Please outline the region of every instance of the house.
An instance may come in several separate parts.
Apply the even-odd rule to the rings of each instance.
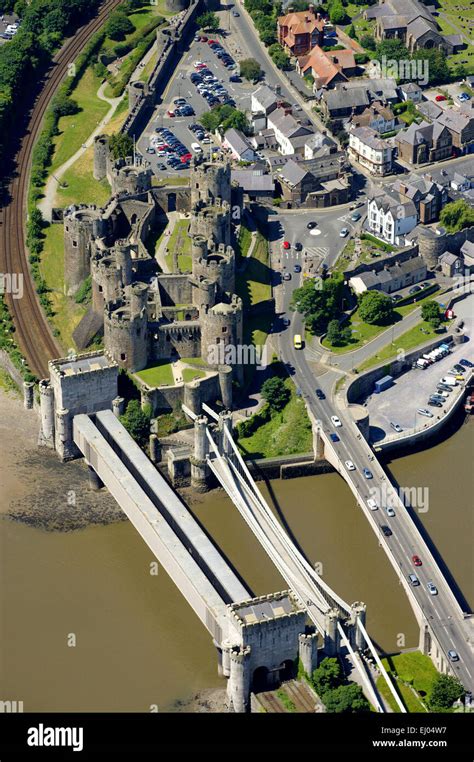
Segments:
[[[249,140],[252,146],[258,150],[278,150],[278,143],[275,137],[275,132],[271,129],[262,129],[256,134],[250,137]]]
[[[266,85],[261,85],[251,96],[251,110],[252,114],[263,114],[266,116],[276,109],[279,103],[282,99],[280,95]]]
[[[412,123],[407,130],[399,132],[395,139],[399,158],[411,164],[418,164],[436,161],[446,158],[452,155],[452,137],[450,131],[437,121],[431,124],[424,121],[419,124]]]
[[[393,182],[391,187],[392,191],[398,194],[400,201],[408,200],[413,202],[416,208],[418,216],[418,221],[423,224],[429,224],[438,220],[440,212],[448,200],[448,193],[445,187],[433,180],[432,176],[428,174],[422,175],[411,174]]]
[[[231,171],[231,181],[240,187],[244,194],[252,201],[260,199],[271,199],[274,194],[274,181],[271,175],[263,173],[259,168],[255,169],[250,167],[246,169],[236,169]]]
[[[474,242],[466,240],[461,247],[460,252],[463,257],[464,271],[469,270],[470,273],[474,273]]]
[[[295,154],[303,156],[304,152],[304,146],[308,139],[314,132],[310,124],[304,125],[301,119],[296,119],[292,114],[290,109],[281,107],[276,109],[269,114],[267,118],[267,125],[269,129],[273,130],[279,151],[284,155],[291,155]]]
[[[435,121],[438,117],[444,110],[437,104],[432,101],[427,100],[422,102],[417,105],[417,110],[421,116],[431,122]]]
[[[324,35],[324,21],[320,13],[315,13],[314,7],[310,7],[308,10],[299,12],[292,11],[285,15],[278,18],[277,23],[277,38],[280,45],[292,56],[300,57],[306,55],[317,45],[323,45]]]
[[[363,272],[349,279],[349,284],[358,295],[368,290],[377,290],[389,294],[422,281],[426,278],[427,272],[426,265],[421,256],[416,256],[403,262],[396,262],[394,265],[385,267],[378,272],[374,270],[367,272]]]
[[[442,274],[448,277],[452,277],[461,273],[463,264],[462,259],[458,256],[450,252],[446,251],[441,256],[439,259]]]
[[[386,191],[378,190],[368,199],[367,225],[369,230],[375,235],[393,245],[404,245],[406,235],[416,227],[418,220],[418,215],[415,204],[409,199],[401,199],[398,194],[388,189]]]
[[[464,154],[474,152],[474,108],[470,102],[468,108],[459,111],[452,109],[444,109],[437,119],[437,124],[442,125],[448,129],[452,138],[452,143],[456,155]]]
[[[450,183],[450,187],[454,190],[460,192],[464,192],[468,190],[472,187],[474,187],[474,175],[470,176],[463,175],[457,172],[455,172],[452,179]]]
[[[314,83],[313,88],[314,92],[323,87],[333,87],[339,82],[346,82],[348,78],[356,73],[356,65],[353,51],[349,49],[330,51],[324,51],[320,46],[315,46],[308,55],[299,58],[296,67],[299,73],[303,76],[311,74],[314,79]]]
[[[423,97],[421,87],[414,82],[411,82],[400,85],[399,90],[401,98],[404,102],[409,100],[416,104],[420,103]]]
[[[351,127],[349,134],[349,155],[369,171],[372,175],[384,175],[388,174],[392,171],[393,163],[393,155],[394,149],[387,141],[380,138],[377,132],[369,127]]]
[[[397,39],[402,40],[409,52],[413,53],[415,50],[436,48],[451,56],[463,44],[460,35],[443,35],[429,7],[418,0],[385,0],[377,6],[368,8],[365,14],[366,18],[375,20],[374,37],[379,42],[391,39]]]
[[[249,141],[240,130],[232,128],[227,130],[223,138],[222,147],[230,152],[233,159],[240,161],[253,161],[256,157],[256,153]]]
[[[386,133],[394,130],[397,123],[397,119],[389,105],[384,105],[378,101],[374,101],[371,105],[365,108],[360,115],[355,116],[350,122],[355,127],[368,127],[380,134]]]
[[[338,204],[346,203],[349,199],[351,190],[351,177],[350,168],[346,165],[344,152],[339,152],[308,161],[297,161],[291,158],[276,170],[275,177],[280,187],[280,195],[289,206],[305,206],[309,208],[323,208]]]
[[[374,101],[380,101],[385,104],[398,102],[399,98],[395,79],[369,78],[361,83],[358,79],[337,85],[333,90],[323,91],[321,97],[321,108],[326,119],[347,119],[354,115],[358,115]]]
[[[308,138],[304,147],[304,159],[312,159],[329,153],[333,153],[337,151],[337,145],[335,141],[327,135],[320,132],[317,132]]]

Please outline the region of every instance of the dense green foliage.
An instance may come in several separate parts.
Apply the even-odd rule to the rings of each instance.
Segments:
[[[439,674],[435,680],[432,688],[428,703],[429,707],[432,712],[441,711],[448,709],[452,706],[454,702],[464,696],[465,691],[458,679],[452,676],[443,674]]]
[[[362,320],[368,324],[383,325],[390,323],[393,318],[393,305],[390,298],[385,294],[380,291],[366,291],[359,297],[359,314]]]
[[[37,379],[30,370],[19,349],[15,341],[14,334],[15,330],[14,323],[3,296],[0,292],[0,349],[7,352],[13,364],[17,369],[25,381],[34,381]]]
[[[342,685],[335,689],[325,693],[322,699],[328,713],[363,713],[370,712],[370,706],[363,693],[361,686],[354,683],[347,685]]]
[[[259,63],[254,59],[250,58],[248,59],[244,59],[240,61],[240,75],[245,79],[252,81],[256,81],[261,77],[262,71]]]
[[[220,105],[203,114],[200,120],[203,126],[208,130],[212,132],[219,129],[221,133],[225,133],[228,129],[233,128],[238,129],[245,133],[249,132],[249,126],[245,114],[241,111],[229,105]]]
[[[277,67],[282,70],[287,70],[290,66],[290,60],[288,55],[283,48],[279,43],[275,43],[269,46],[268,52],[270,56]]]
[[[261,392],[262,396],[268,403],[272,409],[279,410],[283,409],[288,402],[291,396],[290,390],[285,385],[284,381],[280,378],[275,376],[266,380],[262,386]]]
[[[317,693],[321,696],[328,691],[336,688],[343,683],[344,678],[338,658],[325,658],[313,672],[311,679],[311,681]]]
[[[474,226],[474,208],[470,206],[466,200],[460,198],[460,200],[447,204],[440,213],[440,223],[445,227],[448,232],[452,233],[460,231],[468,227]]]
[[[219,27],[219,19],[216,14],[211,11],[207,11],[199,16],[196,20],[198,27],[205,30],[216,31]]]
[[[123,133],[116,133],[109,138],[109,147],[112,155],[115,160],[122,158],[123,159],[133,154],[133,140],[130,135]]]
[[[329,16],[330,20],[332,24],[341,24],[345,22],[347,18],[346,12],[341,1],[342,0],[334,0],[328,4]]]
[[[339,346],[348,343],[352,337],[351,329],[347,326],[343,327],[337,319],[329,321],[326,337],[332,346]]]
[[[435,300],[431,300],[426,302],[422,305],[421,312],[422,318],[426,321],[434,328],[438,328],[441,323],[442,317],[439,305]]]
[[[92,297],[92,279],[89,275],[82,283],[76,293],[75,298],[75,302],[79,304],[86,304],[90,302]]]
[[[105,27],[105,31],[108,37],[109,37],[113,40],[119,41],[125,39],[126,35],[134,31],[134,26],[125,13],[116,10],[110,17]]]
[[[331,277],[322,281],[319,279],[315,282],[311,279],[306,280],[304,284],[293,292],[291,309],[299,311],[305,318],[306,325],[315,333],[321,333],[325,331],[329,322],[339,316],[341,310],[344,282],[343,274],[334,272]]]
[[[13,41],[0,46],[0,164],[2,163],[4,147],[9,130],[15,123],[22,106],[21,93],[27,91],[29,86],[38,80],[65,36],[71,34],[77,26],[84,24],[99,5],[99,0],[70,0],[66,3],[61,0],[31,0],[30,4],[24,8],[21,26]]]
[[[148,405],[142,410],[139,400],[131,399],[128,404],[125,413],[119,419],[129,433],[137,442],[140,446],[144,447],[148,441],[151,416],[151,410]]]

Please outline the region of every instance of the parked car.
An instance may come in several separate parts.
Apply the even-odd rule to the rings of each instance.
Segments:
[[[399,294],[396,294],[391,297],[392,302],[397,302],[403,299],[403,296]]]
[[[420,286],[416,285],[409,289],[409,294],[412,295],[417,293],[421,291],[422,290]]]
[[[389,425],[393,428],[395,432],[400,433],[404,430],[402,428],[399,424],[395,422],[391,421]]]
[[[417,413],[421,415],[432,419],[433,415],[430,411],[425,408],[419,408],[418,410],[417,408]]]
[[[474,367],[474,363],[464,358],[460,360],[460,364],[464,366],[465,367],[472,368]]]
[[[438,407],[442,407],[442,403],[437,400],[432,399],[430,398],[427,404],[430,406]]]
[[[442,95],[443,94],[439,94],[435,96],[435,99],[437,102],[441,102],[446,100],[446,96]]]

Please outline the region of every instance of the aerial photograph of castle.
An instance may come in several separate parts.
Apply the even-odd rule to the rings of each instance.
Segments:
[[[228,734],[229,713],[253,744],[279,747],[251,714],[298,714],[302,732],[281,717],[282,744],[331,751],[413,748],[445,755],[468,750],[468,724],[474,711],[473,419],[474,395],[474,6],[462,0],[154,0],[0,0],[0,520],[1,571],[0,750],[7,761],[47,746],[102,755],[104,742],[131,752],[212,745]]]

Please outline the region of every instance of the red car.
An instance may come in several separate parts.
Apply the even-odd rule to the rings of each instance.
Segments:
[[[414,566],[418,567],[422,565],[422,562],[418,555],[414,555],[413,554],[412,559]]]
[[[175,117],[175,112],[170,110],[167,111],[167,116],[171,118]]]
[[[283,247],[286,251],[287,250],[291,248],[291,246],[290,242],[286,241],[283,241]]]
[[[445,101],[446,100],[446,96],[440,94],[435,97],[435,100],[439,102],[441,101]]]
[[[201,36],[200,39],[201,42],[208,42],[208,37],[206,36]]]
[[[209,45],[216,44],[217,42],[216,40],[212,39],[208,39],[207,41]],[[202,37],[201,39],[203,39]]]

